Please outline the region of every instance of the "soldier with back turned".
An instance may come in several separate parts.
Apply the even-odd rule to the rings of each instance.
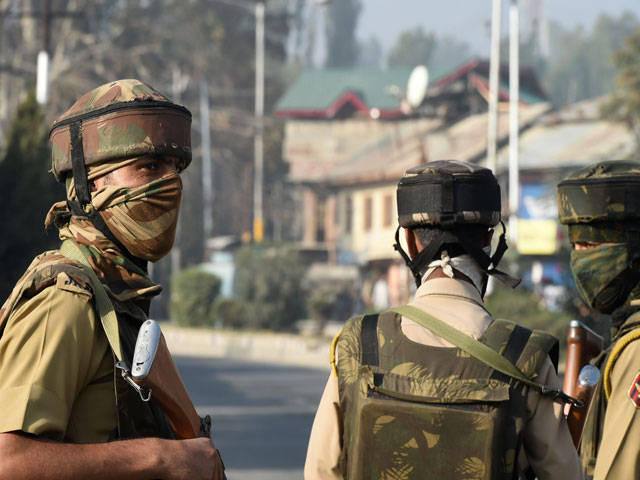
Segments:
[[[563,405],[540,393],[542,384],[555,393],[561,386],[551,357],[557,357],[558,340],[542,332],[532,331],[508,321],[494,320],[486,309],[483,298],[490,274],[515,287],[515,280],[496,268],[506,248],[504,230],[492,255],[490,246],[493,229],[500,221],[500,187],[491,170],[460,161],[435,161],[406,171],[397,188],[399,226],[396,236],[396,248],[402,254],[419,287],[409,305],[374,315],[357,316],[347,322],[337,340],[337,362],[329,378],[315,418],[309,443],[305,469],[306,480],[352,480],[389,478],[412,480],[437,479],[516,479],[529,472],[527,463],[539,479],[581,479],[582,473],[563,413]],[[518,379],[493,366],[505,361],[517,371]],[[404,227],[408,254],[400,247],[399,230]],[[488,349],[494,355],[484,361],[476,356]]]

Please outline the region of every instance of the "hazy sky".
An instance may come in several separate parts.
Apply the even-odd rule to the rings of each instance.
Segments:
[[[425,31],[435,31],[439,36],[450,35],[469,43],[474,53],[489,56],[489,43],[492,0],[362,0],[363,8],[358,27],[357,37],[361,40],[366,40],[375,35],[380,40],[386,53],[393,44],[400,33],[408,29],[421,25]],[[640,0],[521,0],[522,8],[521,21],[526,29],[526,19],[535,12],[536,8],[544,12],[548,19],[556,20],[566,27],[584,26],[590,29],[595,19],[603,12],[618,17],[623,11],[632,11],[640,18]],[[503,35],[509,31],[507,27],[509,0],[503,0]]]

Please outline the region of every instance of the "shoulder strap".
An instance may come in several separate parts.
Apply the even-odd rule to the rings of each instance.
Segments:
[[[113,305],[107,294],[105,289],[82,251],[72,240],[65,240],[62,245],[60,251],[62,255],[79,263],[84,272],[90,277],[93,288],[95,297],[96,307],[100,316],[102,325],[110,345],[119,362],[122,360],[122,354],[117,319]]]
[[[365,315],[362,319],[361,342],[361,346],[362,350],[361,355],[361,365],[379,366],[379,347],[378,342],[377,327],[379,315],[375,314],[376,315]]]
[[[574,400],[558,389],[538,384],[527,377],[511,362],[486,345],[474,339],[437,318],[413,306],[405,305],[389,309],[415,321],[435,334],[455,345],[490,367],[535,389],[544,395],[553,397],[572,404]]]

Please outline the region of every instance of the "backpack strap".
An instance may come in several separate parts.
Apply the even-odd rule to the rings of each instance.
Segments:
[[[377,332],[377,327],[379,315],[375,314],[376,315],[366,315],[362,318],[361,341],[361,346],[362,350],[361,357],[361,365],[378,366],[379,364],[379,348]]]
[[[515,325],[504,350],[501,357],[503,357],[513,364],[516,365],[519,358],[531,336],[532,331],[518,325]],[[495,370],[491,378],[499,380],[508,383],[508,376],[497,370]]]
[[[456,329],[450,325],[435,317],[413,306],[405,305],[392,308],[390,310],[413,320],[435,334],[448,341],[490,367],[538,391],[543,395],[568,403],[575,404],[580,401],[569,396],[559,389],[538,384],[526,376],[511,362],[486,345]]]
[[[65,240],[60,249],[60,253],[66,257],[79,263],[82,269],[90,278],[95,297],[95,304],[101,319],[101,322],[109,343],[118,361],[123,361],[123,356],[120,341],[117,317],[112,303],[104,287],[98,278],[82,250],[71,240]]]

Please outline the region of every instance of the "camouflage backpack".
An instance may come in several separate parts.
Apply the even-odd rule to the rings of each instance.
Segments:
[[[386,312],[378,316],[355,317],[348,321],[338,341],[338,374],[340,402],[344,418],[343,447],[340,460],[341,469],[347,479],[383,479],[406,480],[434,478],[443,479],[518,479],[517,454],[521,446],[524,428],[532,412],[528,412],[526,402],[529,387],[506,376],[478,360],[459,348],[442,348],[418,344],[405,337],[401,330],[401,314]],[[549,353],[557,352],[557,339],[541,332],[528,330],[509,321],[495,320],[479,340],[513,363],[529,378],[534,378]]]

